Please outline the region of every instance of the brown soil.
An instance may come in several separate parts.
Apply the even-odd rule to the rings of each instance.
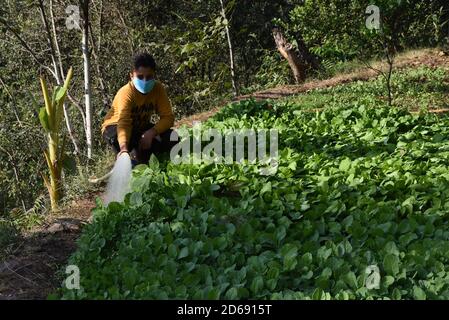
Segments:
[[[42,225],[21,236],[16,242],[9,257],[0,263],[0,300],[25,299],[44,299],[57,288],[62,285],[57,273],[66,262],[68,258],[76,249],[76,241],[82,228],[87,222],[95,205],[96,194],[89,198],[77,200],[70,204],[60,213],[49,216]]]
[[[0,263],[0,299],[44,299],[52,292],[61,285],[61,280],[56,273],[66,263],[68,258],[76,248],[76,241],[83,226],[87,223],[91,215],[91,211],[95,206],[95,197],[99,194],[94,194],[88,198],[75,201],[64,209],[60,214],[49,216],[44,224],[24,235],[17,241],[9,257]],[[277,99],[319,88],[325,88],[359,80],[365,81],[377,75],[376,71],[364,68],[351,73],[339,75],[325,80],[315,80],[299,85],[286,85],[238,97],[233,101],[239,101],[244,99],[253,98],[257,100],[268,99]],[[398,57],[395,67],[400,68],[412,67],[422,65],[433,67],[441,66],[449,68],[449,57],[434,50],[429,49],[412,52]],[[204,121],[219,111],[222,107],[218,107],[209,111],[187,117],[176,122],[175,127],[185,124],[191,127],[194,121]],[[435,110],[442,113],[449,110]],[[377,65],[376,69],[383,65]]]
[[[75,242],[78,236],[78,232],[68,232],[46,233],[41,232],[22,239],[15,250],[18,252],[0,264],[0,299],[45,299],[54,289],[61,285],[57,280],[55,274],[62,265],[66,262],[68,257],[76,248]]]

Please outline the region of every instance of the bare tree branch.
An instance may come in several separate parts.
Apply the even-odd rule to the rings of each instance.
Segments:
[[[59,48],[59,44],[57,38],[57,34],[56,29],[54,16],[53,11],[53,0],[50,0],[49,6],[50,10],[50,17],[52,26],[53,38],[54,43],[55,47],[55,53],[57,57],[59,64],[60,71],[62,78],[65,78],[60,50]]]
[[[13,97],[5,83],[1,77],[0,78],[0,82],[13,103],[12,104],[13,111],[17,121],[18,121],[19,125],[22,125],[22,123],[18,114],[18,112],[15,101],[14,97]]]
[[[229,26],[229,21],[227,18],[225,8],[223,1],[224,0],[220,0],[221,8],[221,14],[222,16],[227,22],[225,26],[225,30],[228,44],[230,59],[230,63],[231,79],[235,98],[239,94],[239,90],[238,85],[236,80],[234,64],[235,64],[234,59],[234,54],[230,35]]]
[[[122,23],[125,30],[126,36],[127,40],[128,39],[130,50],[131,56],[134,52],[135,48],[134,42],[128,28],[122,15],[121,12],[120,8],[115,7],[116,10],[118,14],[119,18]]]
[[[46,31],[47,36],[47,40],[51,50],[51,57],[55,75],[56,81],[58,85],[61,85],[61,79],[57,65],[56,61],[56,57],[55,50],[51,35],[49,24],[46,16],[45,9],[43,2],[43,0],[38,0],[41,17]]]
[[[94,63],[98,78],[102,95],[103,104],[106,109],[108,107],[110,103],[108,97],[107,92],[102,73],[100,67],[99,59],[97,55],[97,51],[93,34],[93,32],[90,32],[89,37],[90,35],[90,40],[92,44],[92,55],[94,59]]]
[[[10,27],[8,23],[2,19],[0,19],[0,21],[7,29],[7,30],[11,32],[20,43],[23,48],[29,53],[39,66],[40,66],[48,71],[56,78],[56,76],[53,70],[49,67],[44,64],[37,56],[33,50],[28,44],[14,29]]]
[[[10,165],[12,166],[15,177],[18,187],[21,198],[21,201],[24,212],[27,212],[24,200],[24,194],[22,189],[20,185],[20,181],[16,164],[12,155],[4,148],[0,145],[0,151],[2,151],[6,154],[8,155]]]

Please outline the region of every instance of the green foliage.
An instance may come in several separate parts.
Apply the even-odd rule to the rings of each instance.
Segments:
[[[254,76],[255,78],[255,84],[245,89],[244,91],[249,93],[258,90],[274,87],[280,85],[288,84],[292,82],[292,77],[291,70],[288,64],[288,62],[279,55],[278,51],[273,51],[267,50],[264,55],[259,68]]]
[[[448,12],[444,1],[404,0],[382,0],[375,3],[365,0],[307,0],[290,11],[290,16],[288,20],[276,19],[276,23],[284,27],[288,32],[293,42],[301,35],[311,51],[322,59],[324,63],[330,62],[350,60],[363,56],[372,57],[376,55],[379,45],[374,32],[367,29],[365,22],[369,14],[365,13],[368,6],[374,4],[378,6],[380,11],[380,26],[386,36],[390,36],[398,49],[414,47],[433,46],[437,44],[441,44],[444,39],[443,29],[448,18]]]
[[[412,114],[404,108],[390,108],[378,95],[383,81],[378,80],[312,92],[307,106],[312,106],[314,99],[329,102],[321,112],[313,112],[297,100],[279,102],[268,108],[268,102],[245,101],[228,106],[207,122],[203,128],[275,128],[279,130],[279,166],[276,174],[269,176],[259,175],[260,164],[189,164],[175,165],[167,161],[155,161],[135,168],[131,191],[122,203],[112,203],[105,207],[98,199],[94,214],[94,222],[83,230],[78,250],[68,261],[81,269],[81,290],[60,290],[63,299],[222,299],[267,299],[449,299],[449,232],[447,228],[447,217],[449,198],[449,140],[449,118],[425,112]],[[380,269],[380,284],[378,289],[368,289],[366,267],[373,265]],[[440,71],[422,70],[435,84]],[[396,75],[401,78],[415,77],[416,71]],[[366,97],[363,92],[375,92]],[[413,91],[412,85],[403,89]]]

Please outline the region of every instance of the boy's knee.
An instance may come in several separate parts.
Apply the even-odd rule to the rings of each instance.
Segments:
[[[169,148],[170,149],[180,141],[179,137],[176,131],[171,129],[168,129],[167,131],[162,134],[161,135],[161,143],[165,145],[163,146],[168,146]]]

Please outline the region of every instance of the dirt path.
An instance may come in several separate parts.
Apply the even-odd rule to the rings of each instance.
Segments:
[[[66,263],[69,256],[76,248],[76,241],[82,228],[87,222],[95,205],[96,194],[84,199],[79,200],[68,206],[58,217],[48,217],[48,222],[24,236],[17,242],[11,255],[4,261],[0,261],[0,299],[44,299],[60,285],[56,272]],[[365,68],[351,73],[339,75],[325,80],[315,80],[299,85],[286,85],[238,97],[233,101],[238,101],[252,97],[257,100],[270,99],[277,99],[319,88],[325,88],[359,80],[367,80],[378,75],[375,71]],[[438,51],[430,49],[406,53],[398,57],[396,64],[396,69],[425,65],[432,67],[445,66],[449,69],[449,57],[445,55],[440,55]],[[175,127],[185,124],[191,126],[194,121],[204,121],[219,111],[221,106],[208,111],[188,117],[176,122]]]

